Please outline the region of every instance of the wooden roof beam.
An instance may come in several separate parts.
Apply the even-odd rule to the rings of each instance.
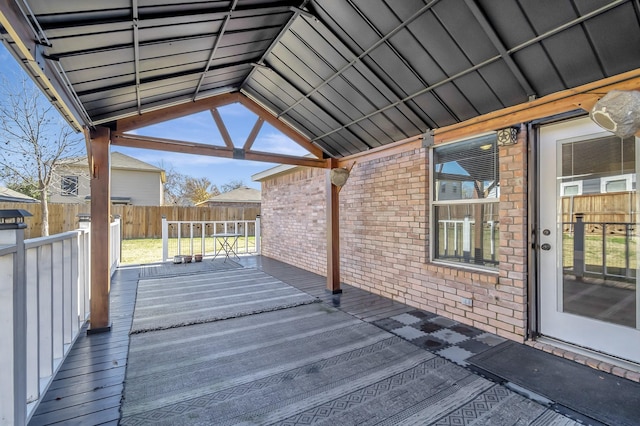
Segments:
[[[212,108],[210,111],[216,125],[227,147],[233,149],[234,145],[229,133],[219,112],[217,108]]]
[[[499,110],[459,123],[434,130],[434,138],[436,143],[440,143],[459,139],[481,133],[501,129],[521,123],[543,118],[577,109],[583,109],[589,112],[597,100],[612,90],[640,90],[640,68],[631,71],[574,88],[554,93],[535,100]]]
[[[274,115],[256,102],[240,92],[238,99],[241,104],[264,120],[285,135],[308,151],[317,158],[322,159],[323,157],[323,151],[317,146],[312,143],[311,140],[304,136],[287,124],[279,119]]]
[[[112,145],[117,146],[122,146],[180,153],[202,155],[226,158],[234,158],[234,150],[231,148],[178,140],[124,134],[117,132],[112,134]]]
[[[245,151],[243,159],[252,161],[256,161],[291,165],[300,166],[320,168],[327,168],[327,160],[304,157],[289,156],[287,155],[256,151]]]
[[[112,135],[111,144],[115,146],[122,146],[163,151],[225,158],[294,165],[319,168],[327,168],[327,160],[304,157],[299,157],[265,152],[245,150],[186,141],[126,134],[119,132],[114,132]]]
[[[257,137],[258,134],[261,129],[264,122],[264,119],[260,117],[259,116],[244,144],[243,149],[246,151],[250,150]]]
[[[200,99],[195,101],[187,102],[169,107],[151,111],[135,116],[123,118],[116,121],[116,132],[122,133],[138,129],[144,127],[197,113],[204,111],[238,102],[238,92],[233,92]]]

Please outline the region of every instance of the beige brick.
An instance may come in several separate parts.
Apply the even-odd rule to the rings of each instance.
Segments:
[[[636,382],[640,382],[640,372],[628,371],[625,373],[625,378]]]
[[[341,277],[343,281],[378,294],[383,294],[419,307],[492,332],[497,332],[496,326],[488,324],[489,319],[498,320],[497,314],[505,316],[496,325],[513,327],[513,331],[501,331],[518,341],[526,314],[525,283],[527,249],[525,239],[527,235],[526,210],[526,142],[517,145],[500,148],[501,190],[499,213],[501,220],[499,258],[501,264],[495,273],[480,272],[428,262],[429,210],[424,208],[429,188],[428,150],[422,148],[359,163],[352,171],[349,182],[341,191]],[[263,251],[267,255],[320,274],[326,273],[326,247],[324,199],[325,170],[299,169],[291,173],[263,182]],[[460,297],[473,298],[474,306],[470,308],[460,304]]]
[[[489,305],[488,308],[489,311],[492,311],[505,316],[512,316],[514,311],[512,309],[501,306],[495,305]]]

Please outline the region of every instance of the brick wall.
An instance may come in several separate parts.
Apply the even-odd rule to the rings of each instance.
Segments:
[[[428,149],[417,149],[374,160],[357,162],[347,183],[340,192],[341,250],[341,278],[343,282],[514,340],[523,341],[526,327],[526,174],[526,151],[525,134],[521,132],[519,144],[500,148],[501,195],[500,204],[500,264],[497,272],[484,272],[429,262]],[[325,171],[299,168],[297,172],[263,181],[262,217],[263,221],[263,254],[320,274],[326,273]],[[462,297],[474,300],[471,307],[462,304]]]
[[[262,182],[261,233],[262,231],[261,250],[264,255],[319,274],[326,275],[326,222],[325,199],[325,169],[301,168],[294,172]]]

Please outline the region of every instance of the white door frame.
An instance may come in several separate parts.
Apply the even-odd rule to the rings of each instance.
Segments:
[[[560,191],[558,147],[564,142],[590,139],[595,136],[608,135],[587,117],[539,127],[539,171],[538,182],[539,200],[538,213],[539,221],[537,230],[539,268],[538,275],[540,296],[539,317],[540,333],[547,336],[635,362],[640,363],[640,330],[569,313],[562,312],[562,285],[563,273],[561,253],[558,249],[562,247]],[[636,281],[636,309],[640,309],[640,292]],[[640,321],[640,315],[636,314],[636,322]],[[544,244],[548,250],[540,249]],[[636,158],[636,169],[639,163]],[[640,153],[636,150],[637,158]]]

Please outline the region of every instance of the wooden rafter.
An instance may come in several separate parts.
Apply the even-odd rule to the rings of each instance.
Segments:
[[[282,121],[275,117],[274,115],[257,103],[243,94],[239,94],[238,99],[240,103],[270,124],[285,135],[304,148],[317,158],[323,158],[323,151],[315,145],[307,138]]]
[[[216,125],[227,147],[233,149],[234,145],[229,133],[219,112],[217,108],[212,108],[210,111]]]
[[[139,115],[123,118],[116,121],[116,131],[122,133],[134,130],[151,125],[190,115],[204,111],[238,102],[239,93],[235,92],[232,93],[222,94],[212,97],[202,99],[152,111],[149,111]]]
[[[243,149],[246,151],[250,150],[258,134],[261,129],[264,122],[264,120],[262,117],[258,117],[258,118],[244,144]]]

